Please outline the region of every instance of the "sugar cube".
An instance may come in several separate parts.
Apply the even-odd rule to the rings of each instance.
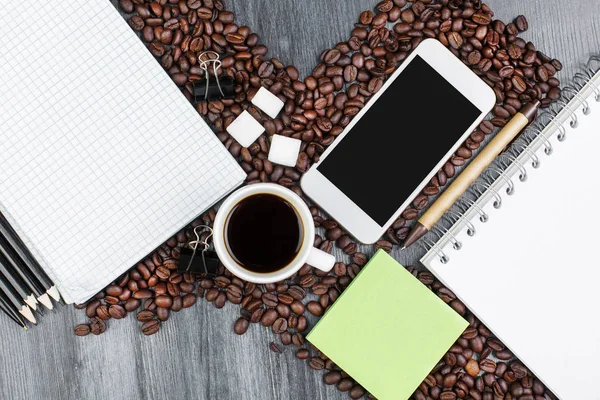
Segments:
[[[251,102],[272,118],[276,118],[279,113],[285,104],[281,100],[265,88],[261,87],[252,99]]]
[[[264,132],[264,128],[251,114],[244,110],[227,128],[227,132],[238,142],[244,147],[248,147]]]
[[[298,155],[300,151],[301,141],[297,139],[287,137],[279,135],[273,135],[268,157],[268,160],[274,163],[291,167],[295,166],[297,161]]]

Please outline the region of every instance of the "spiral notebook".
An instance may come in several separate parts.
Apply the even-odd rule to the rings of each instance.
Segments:
[[[0,209],[57,286],[66,301],[79,303],[94,295],[243,181],[246,175],[177,87],[108,0],[22,0],[17,7],[6,7],[0,14],[1,59],[0,70]]]
[[[600,179],[598,174],[600,155],[600,58],[592,57],[585,70],[575,75],[572,85],[562,91],[568,98],[559,101],[559,107],[538,117],[537,123],[530,127],[484,174],[446,216],[454,225],[448,230],[439,228],[426,238],[429,250],[421,261],[471,309],[515,355],[521,359],[559,398],[569,400],[599,400],[600,361],[600,269],[598,261],[598,228],[600,224]]]

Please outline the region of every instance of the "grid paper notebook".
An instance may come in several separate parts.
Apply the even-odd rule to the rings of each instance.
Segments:
[[[600,224],[600,182],[598,178],[598,159],[600,148],[600,58],[594,58],[587,70],[575,76],[572,87],[563,89],[572,101],[562,100],[561,109],[540,115],[536,124],[523,134],[519,143],[529,143],[525,151],[517,144],[507,153],[510,157],[497,160],[493,168],[504,171],[504,179],[489,173],[479,180],[479,185],[487,188],[476,203],[462,213],[462,220],[441,237],[421,261],[469,307],[488,328],[562,400],[600,400],[598,385],[600,378],[600,313],[598,247],[598,228]],[[514,186],[514,194],[506,195],[509,184]],[[484,212],[490,221],[484,223],[480,219]],[[454,247],[458,240],[463,246],[458,250]],[[526,182],[521,181],[525,174],[529,177]],[[531,167],[538,160],[538,168]]]
[[[14,7],[6,7],[0,14],[0,105],[0,208],[58,287],[65,301],[78,303],[87,300],[242,182],[246,175],[108,0],[24,0]]]

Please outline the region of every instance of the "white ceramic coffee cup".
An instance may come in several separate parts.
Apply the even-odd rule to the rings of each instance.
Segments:
[[[299,270],[305,263],[324,271],[332,270],[335,260],[333,256],[314,247],[315,228],[312,216],[308,207],[304,201],[292,191],[282,186],[269,183],[259,183],[243,187],[230,195],[223,203],[217,213],[213,226],[214,234],[213,238],[215,249],[220,260],[229,271],[243,280],[255,283],[270,283],[280,281],[289,277]],[[255,194],[270,194],[275,195],[283,199],[293,206],[300,218],[303,228],[302,244],[295,258],[286,266],[274,272],[266,273],[259,273],[248,270],[239,265],[229,252],[226,244],[225,231],[225,225],[230,213],[237,204],[244,199]]]

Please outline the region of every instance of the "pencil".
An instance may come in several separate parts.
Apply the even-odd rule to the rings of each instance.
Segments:
[[[2,252],[0,252],[0,272],[4,275],[6,279],[12,286],[25,302],[28,305],[34,310],[38,309],[37,308],[37,301],[32,291],[28,287],[28,286],[23,280],[10,265],[10,262],[4,256]]]
[[[0,235],[0,257],[5,257],[7,262],[26,284],[33,294],[43,305],[49,309],[53,309],[53,305],[46,292],[46,290],[38,279],[30,270],[6,238]]]
[[[20,299],[18,294],[12,286],[7,281],[5,277],[0,272],[0,289],[6,296],[10,302],[18,311],[22,315],[29,321],[36,324],[36,320],[35,317],[28,306],[23,299]]]
[[[408,247],[414,243],[427,233],[469,187],[493,161],[513,140],[534,118],[541,104],[538,99],[533,102],[526,104],[490,142],[483,149],[421,217],[413,229],[406,238],[403,249]]]
[[[4,294],[0,292],[0,309],[10,318],[16,323],[22,327],[26,330],[29,330],[25,322],[15,309],[3,296]]]
[[[58,302],[60,301],[61,297],[55,285],[42,268],[18,235],[14,230],[4,215],[0,211],[0,234],[4,236],[25,263],[45,288],[47,293]]]

